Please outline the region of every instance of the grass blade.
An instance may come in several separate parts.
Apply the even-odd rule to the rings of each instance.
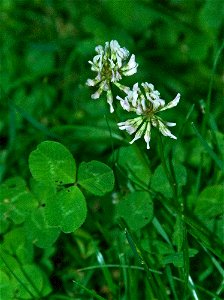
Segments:
[[[73,280],[74,283],[81,288],[86,291],[88,295],[92,296],[96,299],[101,300],[106,300],[106,299],[102,297],[97,294],[96,293],[96,292],[91,290],[87,288],[83,285],[79,283],[78,282]]]
[[[220,160],[216,154],[211,148],[201,135],[195,126],[193,122],[190,124],[192,124],[193,130],[194,130],[196,135],[201,143],[205,150],[210,156],[214,161],[218,167],[222,170],[223,173],[224,171],[224,165],[222,161]]]

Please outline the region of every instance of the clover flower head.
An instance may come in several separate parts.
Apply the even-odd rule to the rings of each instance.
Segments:
[[[86,83],[89,86],[97,86],[98,88],[96,92],[91,95],[92,99],[98,99],[104,90],[107,92],[107,102],[110,106],[110,112],[114,112],[113,103],[113,99],[111,89],[111,82],[115,84],[120,88],[122,86],[117,83],[122,79],[122,76],[128,76],[132,75],[137,72],[138,65],[135,61],[135,56],[136,55],[132,54],[129,59],[129,51],[125,48],[121,48],[119,44],[116,40],[109,41],[111,42],[106,42],[104,47],[100,45],[95,48],[97,55],[93,57],[93,61],[88,61],[91,65],[91,71],[97,72],[97,76],[93,79],[88,79]]]
[[[147,145],[147,149],[151,148],[149,146],[151,135],[151,126],[157,127],[162,134],[171,138],[176,139],[176,136],[173,135],[168,128],[176,125],[176,123],[168,122],[164,121],[157,115],[157,113],[171,108],[175,106],[179,103],[180,97],[179,92],[176,97],[172,101],[165,105],[165,102],[162,98],[161,100],[159,91],[155,90],[153,84],[145,82],[141,84],[143,91],[138,85],[138,83],[134,84],[133,89],[126,92],[127,95],[124,99],[118,96],[117,97],[123,109],[129,112],[134,112],[139,116],[119,123],[118,124],[120,130],[125,130],[131,135],[135,133],[134,139],[130,142],[131,144],[135,141],[140,138],[144,135],[144,139]]]

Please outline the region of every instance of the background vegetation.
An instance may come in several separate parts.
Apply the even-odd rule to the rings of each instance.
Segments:
[[[0,4],[1,52],[0,145],[1,257],[1,295],[3,300],[18,299],[129,299],[220,299],[224,296],[223,283],[223,181],[224,137],[223,133],[224,93],[224,60],[223,56],[224,16],[224,2],[220,0],[121,0],[69,0],[65,1],[39,0],[2,0]],[[162,169],[157,135],[153,134],[150,151],[146,151],[144,142],[138,140],[137,145],[128,146],[127,139],[117,127],[115,117],[109,113],[106,101],[90,99],[91,92],[85,84],[86,80],[93,77],[88,62],[95,55],[94,47],[116,38],[116,40],[134,54],[139,65],[139,72],[123,82],[128,85],[143,81],[152,82],[166,101],[172,100],[177,93],[181,93],[181,101],[177,108],[166,113],[166,119],[178,123],[173,133],[178,135],[178,141],[163,140],[165,157],[176,177],[180,202],[176,203]],[[78,179],[87,204],[87,216],[83,226],[69,234],[55,232],[55,242],[46,238],[39,246],[35,241],[43,228],[41,226],[35,233],[33,223],[28,218],[34,208],[29,193],[44,200],[44,194],[38,194],[39,187],[31,177],[28,162],[30,153],[37,148],[38,144],[47,140],[60,142],[73,154],[77,165],[94,160],[107,164],[113,171],[115,182],[113,190],[105,188],[100,195],[82,185],[82,178]],[[14,202],[9,207],[7,200]],[[48,194],[52,190],[43,190]]]

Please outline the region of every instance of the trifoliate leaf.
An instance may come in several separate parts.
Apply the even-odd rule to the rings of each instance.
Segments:
[[[75,182],[76,174],[76,166],[75,161],[72,155],[66,147],[61,144],[57,142],[49,141],[45,141],[38,145],[37,149],[31,152],[29,159],[29,167],[33,177],[38,181],[54,183],[54,184],[59,185],[73,183]]]
[[[80,164],[78,171],[78,184],[84,188],[88,191],[95,195],[101,196],[112,190],[114,185],[114,177],[112,169],[104,163],[96,161],[92,160],[94,161],[88,162],[84,162]]]

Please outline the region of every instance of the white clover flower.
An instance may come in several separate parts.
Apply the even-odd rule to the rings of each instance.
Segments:
[[[130,89],[117,83],[122,79],[122,76],[128,76],[132,75],[137,72],[138,65],[135,61],[135,56],[133,53],[129,59],[129,51],[125,48],[121,48],[119,44],[116,40],[109,41],[111,42],[106,42],[104,48],[100,45],[95,48],[97,55],[93,59],[93,61],[88,61],[91,65],[91,70],[97,72],[97,76],[93,79],[88,79],[86,83],[89,86],[97,86],[98,90],[90,97],[93,99],[98,99],[104,90],[107,92],[107,102],[110,106],[110,112],[112,113],[114,110],[112,103],[113,103],[113,99],[111,89],[111,82],[117,85],[121,89],[126,91]]]
[[[135,118],[126,120],[127,121],[118,123],[119,129],[122,130],[126,130],[130,135],[135,133],[133,140],[129,143],[131,144],[135,141],[140,138],[144,135],[144,139],[147,145],[147,149],[151,148],[149,145],[151,134],[151,126],[157,127],[162,134],[171,138],[176,139],[176,136],[173,135],[167,127],[171,127],[176,125],[176,123],[166,122],[161,119],[156,113],[169,109],[176,106],[180,99],[180,94],[178,93],[174,100],[173,100],[166,105],[164,100],[160,98],[160,93],[156,90],[152,84],[146,82],[141,84],[144,91],[139,88],[138,83],[134,84],[133,89],[126,92],[127,96],[123,99],[117,95],[117,99],[120,100],[120,103],[124,110],[130,112],[134,112],[139,116]]]

